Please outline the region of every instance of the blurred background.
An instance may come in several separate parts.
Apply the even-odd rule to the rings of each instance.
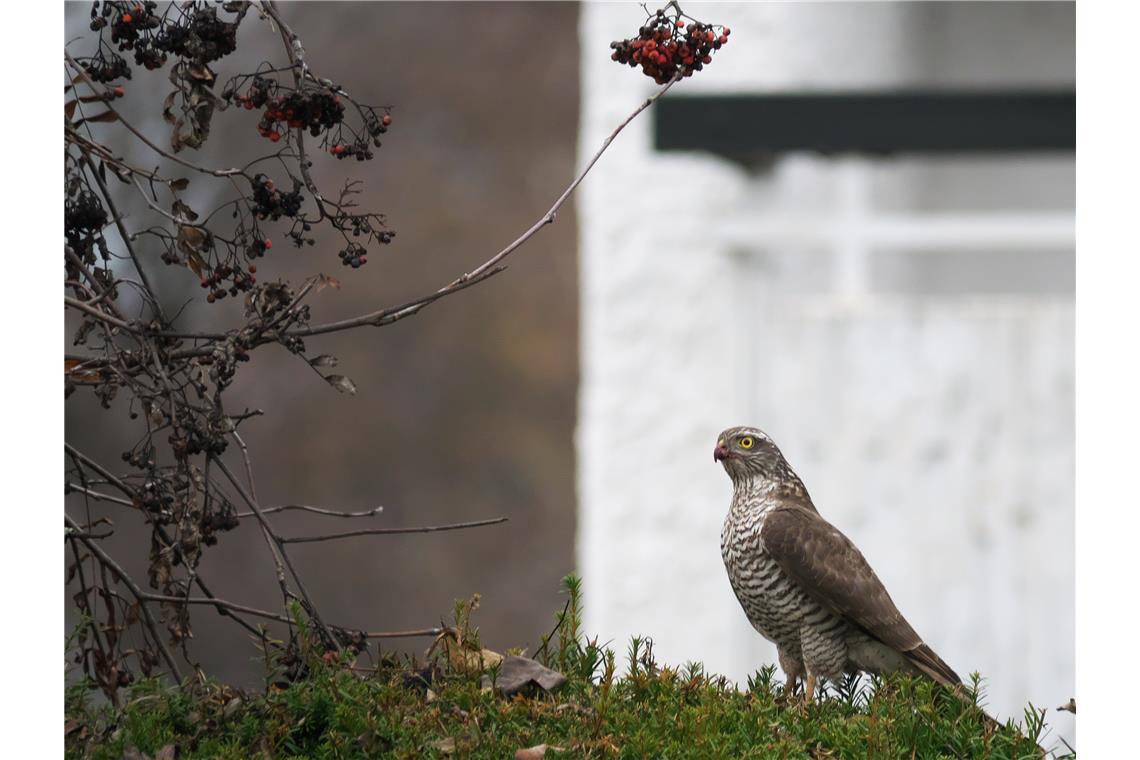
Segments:
[[[426,525],[504,516],[510,521],[490,528],[429,535],[382,536],[294,546],[291,551],[325,617],[372,631],[430,627],[450,617],[454,599],[482,593],[484,606],[475,620],[488,647],[535,646],[561,608],[560,578],[574,568],[573,430],[578,370],[575,209],[567,204],[557,222],[512,258],[507,272],[390,327],[335,334],[307,342],[310,355],[332,353],[359,392],[342,396],[280,347],[262,348],[238,374],[226,407],[264,409],[265,415],[242,425],[262,502],[358,511],[383,504],[383,515],[366,524],[379,527]],[[315,155],[313,174],[324,191],[335,193],[347,178],[364,180],[361,208],[382,211],[399,235],[358,271],[341,266],[333,235],[319,238],[328,245],[299,250],[283,243],[288,224],[277,225],[281,241],[259,265],[258,278],[285,278],[296,284],[318,271],[335,276],[343,286],[310,296],[315,319],[325,321],[357,315],[431,292],[501,249],[545,213],[573,176],[578,119],[577,7],[573,4],[282,3],[282,14],[301,35],[312,67],[370,105],[392,105],[393,124],[372,162],[338,161],[324,153]],[[281,603],[273,566],[256,524],[246,522],[206,553],[201,574],[222,596],[263,608]],[[114,468],[141,431],[129,426],[124,398],[104,412],[87,392],[77,392],[66,404],[67,439]],[[243,632],[214,613],[195,611],[196,653],[208,669],[231,681],[257,683],[261,672]],[[172,312],[185,303],[183,329],[240,324],[240,298],[206,305],[193,273],[156,262],[152,268]],[[212,138],[190,159],[209,166],[231,166],[269,152],[256,131],[257,114],[233,108],[215,115]],[[169,138],[160,108],[170,86],[164,73],[139,71],[118,103],[161,145]],[[284,61],[278,34],[251,12],[240,28],[238,51],[218,63],[219,78],[253,70],[262,60]],[[134,516],[110,504],[117,532],[107,548],[145,578]],[[285,513],[281,532],[298,534],[352,529],[343,520]],[[198,210],[230,198],[228,184],[194,176],[187,201]],[[90,3],[68,4],[68,39],[87,33]],[[131,192],[123,193],[130,226],[161,222]],[[144,166],[156,158],[132,142],[122,142],[123,151]],[[422,652],[428,641],[385,641],[385,647]],[[104,136],[116,132],[110,125],[94,125]]]
[[[360,392],[343,397],[279,348],[262,349],[240,373],[227,405],[266,411],[243,426],[263,504],[305,503],[350,511],[385,506],[376,524],[394,527],[508,516],[509,523],[467,532],[371,538],[295,546],[292,552],[326,618],[373,631],[436,625],[458,597],[483,594],[476,620],[488,647],[535,646],[562,604],[558,579],[575,569],[585,578],[586,628],[622,651],[631,634],[651,635],[664,661],[697,660],[738,680],[776,658],[769,645],[750,629],[729,588],[719,556],[719,531],[732,489],[709,455],[718,431],[733,424],[755,423],[776,439],[823,512],[860,546],[914,626],[958,671],[986,675],[991,709],[1016,717],[1024,704],[1061,705],[1073,692],[1073,153],[1064,149],[878,152],[725,148],[710,126],[715,109],[698,100],[690,110],[654,109],[630,124],[552,225],[511,258],[507,272],[390,327],[309,339],[310,354],[333,353]],[[320,270],[343,281],[310,300],[320,321],[351,316],[431,291],[499,250],[541,215],[608,134],[654,87],[649,79],[609,61],[609,41],[634,35],[644,16],[636,3],[286,3],[282,10],[304,41],[311,66],[367,103],[393,106],[394,123],[372,163],[315,160],[317,183],[334,189],[346,176],[365,180],[361,206],[384,211],[399,237],[358,272],[340,267],[334,243],[299,252],[282,245],[259,265],[259,276],[299,280]],[[1072,3],[704,3],[685,8],[702,21],[729,25],[733,36],[708,70],[677,86],[665,100],[733,95],[1066,91],[1074,88]],[[206,554],[201,574],[225,597],[265,608],[279,601],[272,565],[256,527],[245,523]],[[111,466],[135,440],[122,401],[108,412],[79,392],[66,403],[67,439]],[[222,679],[255,684],[261,672],[245,636],[209,611],[196,611],[197,657]],[[226,167],[265,150],[250,113],[220,112],[198,163]],[[151,136],[164,141],[164,75],[139,73],[118,105]],[[251,16],[243,25],[237,53],[218,64],[223,77],[283,56],[267,24]],[[150,270],[174,308],[201,293],[192,274],[157,264]],[[182,328],[236,323],[239,304],[188,302]],[[106,547],[125,562],[145,536],[111,506],[118,530]],[[194,208],[218,205],[227,188],[195,180],[188,200]],[[86,34],[89,4],[68,4],[67,40]],[[283,515],[283,533],[314,532],[328,521]],[[132,221],[150,224],[145,205],[125,200]],[[125,141],[119,149],[145,165],[155,159]],[[1062,736],[1073,737],[1068,714],[1050,713]],[[679,129],[708,144],[667,144]],[[385,643],[416,652],[424,641]]]
[[[578,194],[582,365],[578,425],[578,563],[587,591],[586,628],[622,645],[634,633],[652,636],[665,661],[697,660],[740,681],[775,657],[775,649],[752,630],[725,580],[718,535],[731,497],[730,480],[710,455],[719,430],[738,424],[756,424],[776,441],[811,493],[817,508],[859,546],[915,629],[960,673],[982,672],[992,711],[1019,718],[1027,701],[1048,709],[1066,702],[1074,688],[1073,419],[1074,8],[1070,3],[727,3],[685,7],[699,20],[731,26],[731,38],[708,69],[672,90],[647,119],[633,123]],[[628,9],[618,4],[582,6],[582,160],[636,101],[654,90],[644,76],[616,76],[613,63],[584,46],[629,34]],[[1071,742],[1072,716],[1049,710],[1050,722]]]

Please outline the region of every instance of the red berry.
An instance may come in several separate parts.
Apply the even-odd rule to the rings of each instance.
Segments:
[[[679,18],[676,22],[676,24],[677,28],[682,29],[685,27],[685,22]]]
[[[280,140],[281,136],[278,132],[271,132],[268,136],[271,142],[277,142]]]
[[[727,37],[731,32],[730,28],[724,26],[723,31],[723,35]]]
[[[251,274],[256,273],[257,269],[256,265],[254,264],[250,264],[248,268],[248,269]]]
[[[125,92],[123,86],[116,86],[113,91],[116,98],[120,98],[124,96]]]
[[[121,19],[123,23],[130,24],[133,20],[131,15],[127,13],[123,13]]]
[[[273,244],[271,239],[267,239],[263,241],[264,243],[264,247],[267,249],[271,249]]]
[[[392,123],[392,119],[390,115],[385,115],[381,120],[382,126],[388,126]]]

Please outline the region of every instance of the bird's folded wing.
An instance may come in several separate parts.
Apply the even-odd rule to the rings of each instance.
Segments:
[[[764,520],[760,538],[765,550],[788,576],[797,582],[803,590],[832,612],[845,618],[879,641],[907,656],[915,666],[940,682],[958,683],[961,679],[922,640],[899,611],[880,580],[861,553],[847,537],[816,513],[797,506],[775,508]]]

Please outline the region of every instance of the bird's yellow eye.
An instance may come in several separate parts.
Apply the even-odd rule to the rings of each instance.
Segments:
[[[746,449],[751,449],[754,445],[754,439],[750,436],[744,436],[739,440],[739,444],[741,448]]]

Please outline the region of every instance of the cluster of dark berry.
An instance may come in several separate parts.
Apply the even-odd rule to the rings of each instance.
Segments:
[[[203,65],[227,55],[236,50],[236,34],[241,18],[231,23],[218,19],[216,8],[205,3],[188,5],[179,11],[180,16],[175,22],[158,13],[158,3],[151,0],[143,2],[100,2],[96,0],[92,6],[90,27],[94,32],[110,27],[110,41],[121,51],[134,51],[135,63],[153,71],[166,63],[169,54]],[[88,72],[105,82],[118,77],[130,78],[130,71],[122,57],[114,56],[111,61],[96,61],[89,65]]]
[[[660,9],[640,28],[637,38],[611,42],[612,60],[634,67],[641,67],[645,75],[651,77],[658,84],[664,84],[679,76],[688,77],[712,61],[712,53],[727,43],[731,30],[723,26],[718,34],[713,26],[693,21],[687,23],[679,16],[670,16]]]
[[[227,264],[216,266],[209,275],[204,275],[200,281],[201,287],[210,291],[206,296],[206,300],[211,303],[224,298],[228,295],[234,296],[252,289],[256,283],[256,265],[250,264],[247,272]],[[229,279],[230,285],[227,290],[224,283]]]
[[[267,219],[276,220],[283,216],[293,218],[300,212],[304,200],[301,192],[302,184],[294,178],[293,191],[284,192],[276,188],[273,181],[263,174],[259,174],[254,177],[252,185],[253,201],[253,212],[261,219]]]
[[[109,258],[102,231],[108,220],[107,213],[94,193],[86,190],[80,192],[74,197],[66,197],[65,202],[65,240],[77,255],[89,263],[94,263],[94,251],[97,246],[105,259]]]
[[[109,57],[104,55],[100,50],[96,55],[86,59],[80,59],[87,75],[96,82],[108,83],[120,78],[131,79],[131,70],[125,59],[117,54],[111,53]]]
[[[357,269],[367,262],[367,250],[361,245],[357,243],[349,243],[346,248],[342,250],[338,253],[343,265]]]
[[[154,38],[153,31],[162,26],[162,20],[156,12],[157,1],[127,3],[107,2],[101,6],[97,0],[93,5],[91,13],[91,30],[97,31],[110,26],[112,44],[117,44],[120,51],[134,50],[136,63],[152,70],[158,68],[166,62],[166,54],[153,44]]]
[[[274,142],[280,140],[286,129],[307,129],[313,137],[343,122],[345,110],[339,96],[326,90],[312,90],[292,91],[285,95],[277,95],[277,86],[275,82],[260,76],[254,78],[246,95],[239,95],[229,90],[222,94],[247,109],[261,108],[265,109],[258,126],[259,134]]]
[[[203,4],[194,6],[178,23],[166,23],[155,36],[153,43],[157,49],[204,65],[236,51],[236,36],[241,17],[232,23],[219,20],[215,6]]]

